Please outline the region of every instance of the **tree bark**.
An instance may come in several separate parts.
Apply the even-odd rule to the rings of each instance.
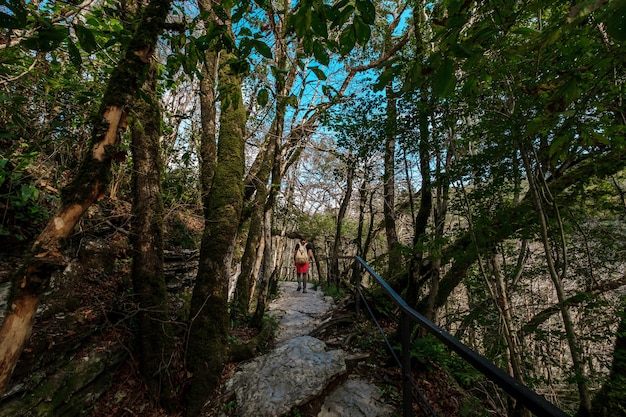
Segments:
[[[618,314],[619,322],[613,353],[613,357],[610,372],[601,389],[596,395],[593,401],[591,413],[594,417],[622,417],[626,416],[626,319],[626,307]],[[622,298],[622,305],[626,306],[626,298]]]
[[[154,63],[148,73],[148,78],[143,88],[146,95],[151,98],[150,102],[138,98],[135,108],[136,117],[131,125],[131,146],[133,161],[133,198],[131,237],[133,251],[132,278],[138,325],[137,345],[140,371],[153,399],[168,408],[174,393],[168,370],[174,343],[169,321],[167,292],[164,275],[163,243],[163,226],[164,210],[161,189],[161,178],[162,164],[160,152],[161,117],[156,90],[156,67]]]
[[[187,357],[188,366],[193,377],[187,400],[187,416],[198,416],[205,401],[218,385],[222,368],[227,356],[227,349],[229,329],[228,298],[228,286],[231,273],[231,261],[243,203],[243,189],[246,110],[243,104],[241,86],[241,75],[227,63],[231,55],[222,51],[224,64],[220,66],[218,83],[221,103],[220,124],[216,166],[213,185],[205,203],[205,227],[201,244],[199,267],[191,302],[191,316]]]
[[[52,272],[62,267],[66,262],[61,252],[62,241],[69,235],[88,207],[104,195],[109,182],[111,159],[119,143],[119,130],[125,126],[125,118],[146,68],[155,49],[157,40],[163,29],[171,4],[171,0],[153,0],[147,6],[122,59],[111,74],[98,115],[92,123],[93,130],[90,148],[73,182],[63,190],[61,203],[56,213],[36,240],[19,271],[14,275],[11,307],[0,329],[0,394],[4,392],[23,347],[31,332],[36,310],[43,294],[48,286]]]
[[[332,269],[332,276],[338,289],[339,287],[339,253],[342,234],[342,230],[343,222],[348,206],[350,202],[353,188],[353,184],[355,172],[355,168],[352,154],[347,157],[346,163],[348,164],[346,176],[346,189],[340,205],[337,217],[335,237],[331,255]]]
[[[387,280],[397,291],[401,289],[397,281],[401,263],[401,257],[396,228],[395,199],[395,162],[396,140],[396,119],[397,115],[396,102],[397,100],[392,86],[389,85],[385,88],[387,101],[386,118],[387,122],[385,143],[384,162],[384,182],[383,186],[384,198],[384,220],[387,243],[389,254],[387,273]]]

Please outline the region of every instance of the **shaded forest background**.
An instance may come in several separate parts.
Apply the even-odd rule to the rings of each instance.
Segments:
[[[39,319],[62,316],[72,306],[46,309],[52,294],[67,302],[85,281],[115,288],[111,292],[127,302],[128,344],[153,402],[168,410],[186,409],[187,415],[199,415],[205,401],[218,386],[223,366],[238,352],[231,323],[245,323],[262,332],[271,284],[289,272],[292,240],[304,235],[315,245],[316,272],[322,282],[350,289],[361,271],[339,257],[357,255],[367,260],[417,310],[573,416],[626,416],[625,314],[626,110],[624,102],[626,1],[401,1],[337,0],[197,2],[88,0],[81,2],[0,2],[0,236],[3,254],[21,258],[3,269],[2,286],[8,300],[0,334],[0,389],[7,401],[41,386],[42,375],[26,384],[13,375],[36,348],[28,343]],[[190,253],[199,259],[197,273],[176,301],[169,296],[164,263],[172,253]],[[417,331],[414,338],[416,357],[442,354]],[[89,265],[77,281],[64,280],[71,268]],[[508,415],[525,415],[510,402],[502,408]],[[105,245],[111,252],[94,250],[94,245]]]

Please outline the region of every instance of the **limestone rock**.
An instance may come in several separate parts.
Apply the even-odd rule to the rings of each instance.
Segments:
[[[308,336],[301,336],[286,341],[270,353],[243,365],[228,383],[228,388],[235,391],[239,415],[246,417],[276,417],[285,414],[292,408],[303,404],[318,396],[335,377],[346,372],[345,355],[341,350],[326,351],[325,343],[315,338]]]
[[[381,394],[377,387],[364,380],[358,379],[353,380],[348,380],[337,388],[329,395],[326,398],[318,417],[388,417],[392,415],[394,411],[392,407],[384,404],[381,400]]]

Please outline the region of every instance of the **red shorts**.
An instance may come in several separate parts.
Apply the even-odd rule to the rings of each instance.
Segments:
[[[309,264],[308,260],[305,264],[301,265],[296,264],[296,272],[299,274],[303,274],[308,272]]]

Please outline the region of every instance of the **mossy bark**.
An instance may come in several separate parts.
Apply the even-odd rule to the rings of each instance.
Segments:
[[[131,146],[133,161],[133,197],[131,241],[133,249],[132,281],[137,313],[138,333],[136,337],[140,371],[153,399],[168,408],[173,394],[173,388],[167,371],[173,349],[174,342],[169,321],[167,292],[164,275],[163,243],[163,223],[164,211],[160,181],[162,168],[159,139],[161,131],[161,115],[158,105],[155,75],[156,67],[153,63],[143,90],[146,96],[152,98],[149,102],[142,99],[138,100],[135,106],[135,117],[131,126]]]
[[[202,78],[199,82],[200,88],[200,97],[201,121],[202,130],[201,133],[201,141],[199,150],[201,161],[200,167],[201,171],[200,182],[203,200],[207,198],[212,185],[215,172],[216,160],[216,97],[217,75],[219,55],[217,51],[213,48],[209,48],[204,53],[204,61],[201,68]],[[198,0],[198,6],[201,12],[207,12],[211,13],[211,0]],[[206,26],[211,26],[208,22]],[[203,206],[207,208],[208,204]]]
[[[609,375],[601,389],[596,395],[592,403],[591,415],[595,417],[622,417],[626,416],[626,307],[623,308],[619,315],[619,324],[613,354],[613,359]],[[626,298],[621,301],[626,306]]]
[[[272,184],[280,184],[282,180],[280,169],[276,169],[279,160],[280,144],[284,131],[285,118],[287,106],[287,97],[295,79],[293,69],[288,68],[286,40],[285,41],[281,20],[269,15],[270,26],[276,37],[275,47],[273,51],[277,68],[281,70],[276,72],[275,89],[277,95],[276,104],[276,114],[269,131],[265,138],[263,147],[256,159],[246,181],[247,193],[253,197],[249,231],[242,261],[242,270],[236,286],[234,305],[237,313],[249,312],[254,286],[254,269],[258,256],[261,239],[265,239],[264,253],[271,252],[271,235],[263,236],[264,225],[267,211],[272,209],[268,205],[273,205],[275,200],[270,193],[277,191],[268,184],[272,176]],[[262,277],[258,277],[261,302],[257,304],[255,315],[263,315],[265,304],[263,300],[267,292],[264,288],[270,271],[264,266],[261,270]]]
[[[187,398],[187,415],[194,416],[199,414],[205,401],[218,385],[221,372],[227,356],[227,340],[229,332],[228,295],[228,285],[231,273],[231,261],[243,203],[243,184],[246,111],[243,105],[241,90],[241,76],[228,63],[230,55],[224,52],[218,80],[221,104],[220,124],[216,166],[213,184],[205,203],[205,228],[202,239],[198,273],[192,296],[187,361],[189,370],[193,377]]]
[[[93,121],[91,146],[73,182],[63,190],[60,207],[36,240],[29,254],[25,255],[24,266],[14,275],[11,307],[0,329],[0,395],[5,390],[19,356],[31,331],[36,311],[42,296],[48,286],[52,272],[66,264],[60,249],[62,243],[88,208],[105,193],[109,180],[111,159],[119,143],[119,131],[125,124],[125,117],[147,68],[158,38],[163,29],[171,4],[170,0],[153,0],[144,10],[142,17],[123,57],[112,73],[103,98],[99,113]]]

